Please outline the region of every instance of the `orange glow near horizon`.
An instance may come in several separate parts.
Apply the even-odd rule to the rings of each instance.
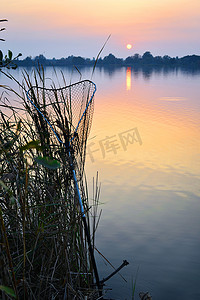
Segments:
[[[90,0],[87,0],[87,5],[82,0],[77,0],[75,6],[74,2],[64,2],[60,0],[54,1],[45,0],[42,2],[38,0],[27,2],[20,0],[15,4],[5,1],[5,4],[1,5],[2,10],[8,11],[18,22],[16,24],[18,28],[19,24],[19,15],[24,18],[30,26],[35,27],[45,26],[45,28],[53,29],[64,28],[74,26],[73,30],[77,31],[77,27],[82,26],[85,28],[89,28],[93,32],[108,32],[108,28],[110,33],[115,34],[123,31],[124,34],[132,32],[134,34],[146,30],[148,33],[157,27],[160,28],[167,25],[171,26],[176,19],[178,26],[184,24],[186,16],[191,19],[198,16],[197,11],[200,10],[200,2],[195,0],[193,1],[193,5],[188,6],[186,0],[163,0],[161,5],[159,0],[152,0],[150,4],[145,1],[137,0],[133,2],[132,0],[118,1],[118,2],[111,0],[109,2],[104,0],[96,0],[94,10],[94,2]],[[179,25],[181,19],[183,23]]]
[[[146,1],[138,0],[123,0],[115,1],[95,0],[97,1],[88,0],[85,2],[81,0],[72,1],[54,0],[47,0],[41,1],[37,0],[24,1],[26,0],[10,1],[2,0],[1,9],[8,20],[7,30],[5,34],[9,34],[9,39],[5,36],[7,44],[9,41],[25,50],[29,41],[38,47],[29,47],[37,52],[41,49],[50,53],[57,51],[60,42],[60,48],[65,43],[69,52],[76,46],[86,49],[85,44],[92,42],[90,46],[94,48],[90,51],[97,53],[96,41],[99,41],[100,48],[107,36],[111,33],[111,38],[105,50],[110,46],[110,52],[116,55],[126,55],[126,50],[124,46],[127,42],[127,40],[134,41],[134,52],[142,54],[141,51],[154,51],[153,49],[161,50],[163,54],[171,55],[171,53],[163,53],[167,47],[175,53],[174,55],[179,55],[178,50],[182,52],[185,45],[190,51],[193,42],[193,48],[200,51],[198,33],[200,29],[199,15],[200,9],[200,0],[193,0],[192,5],[188,5],[188,0],[164,0],[161,2],[157,0]],[[55,43],[52,47],[46,46],[51,41]],[[86,54],[90,50],[84,50]],[[61,53],[63,49],[58,49]]]

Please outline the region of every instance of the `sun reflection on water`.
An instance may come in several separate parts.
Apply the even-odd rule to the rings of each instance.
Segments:
[[[131,67],[127,67],[126,72],[126,87],[127,91],[130,90],[131,90]]]

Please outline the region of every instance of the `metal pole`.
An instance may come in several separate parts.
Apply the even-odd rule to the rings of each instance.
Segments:
[[[70,166],[72,170],[73,176],[74,181],[78,198],[79,203],[81,211],[82,220],[84,225],[84,229],[88,244],[89,251],[93,267],[94,271],[95,278],[96,280],[96,284],[98,288],[99,292],[99,296],[102,296],[102,286],[100,283],[97,267],[94,255],[94,249],[93,251],[91,240],[89,231],[87,223],[83,205],[80,193],[76,176],[74,168],[74,166],[70,150],[68,150],[69,156]]]

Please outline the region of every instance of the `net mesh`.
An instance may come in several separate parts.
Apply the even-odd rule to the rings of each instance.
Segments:
[[[85,160],[86,148],[86,142],[91,126],[94,107],[94,95],[96,90],[96,86],[92,81],[84,80],[60,89],[52,88],[51,89],[35,86],[30,89],[27,94],[28,98],[33,105],[33,109],[37,115],[39,115],[43,117],[51,128],[51,140],[65,146],[70,149],[70,151],[73,156],[75,165],[78,170],[78,178],[80,179],[82,176]]]

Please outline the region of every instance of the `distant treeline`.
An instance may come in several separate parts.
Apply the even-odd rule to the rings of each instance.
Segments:
[[[146,51],[143,55],[135,54],[133,56],[129,56],[125,59],[115,57],[113,54],[109,54],[109,55],[99,59],[96,66],[134,66],[138,67],[149,66],[166,66],[179,67],[196,68],[200,69],[200,56],[196,55],[188,55],[180,58],[178,57],[171,57],[167,55],[161,56],[153,56],[150,51]],[[16,62],[18,66],[33,66],[40,63],[44,66],[93,66],[95,62],[95,58],[92,59],[88,58],[84,58],[79,56],[75,56],[71,55],[66,58],[56,59],[57,58],[49,59],[45,58],[44,55],[39,55],[34,58],[30,57],[31,56],[27,57],[23,60],[18,59]]]

